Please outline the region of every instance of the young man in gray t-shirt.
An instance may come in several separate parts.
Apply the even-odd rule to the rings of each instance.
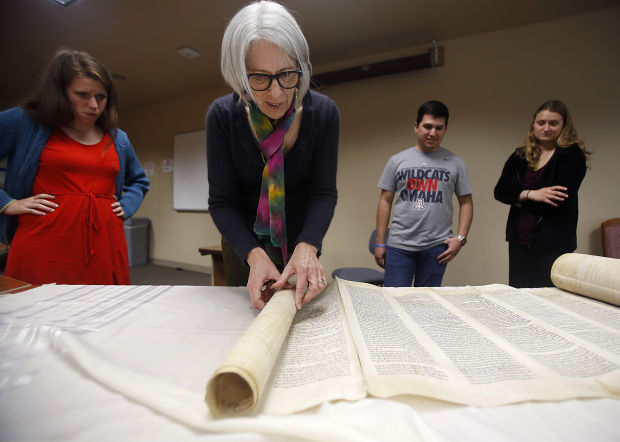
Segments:
[[[414,128],[417,139],[417,145],[392,156],[387,163],[378,185],[382,189],[376,216],[377,232],[375,260],[385,271],[384,285],[394,287],[411,286],[413,281],[416,287],[441,285],[447,263],[452,260],[466,243],[473,216],[472,188],[464,160],[440,146],[447,129],[449,114],[447,107],[439,101],[429,101],[420,106]],[[455,193],[459,204],[458,232],[455,238],[452,233],[453,216],[452,197]],[[394,212],[387,242],[385,238],[393,202]]]

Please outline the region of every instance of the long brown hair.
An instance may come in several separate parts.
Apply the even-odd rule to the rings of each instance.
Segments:
[[[107,95],[107,102],[106,107],[95,123],[102,131],[114,138],[118,125],[118,102],[116,89],[110,74],[102,63],[84,51],[72,49],[60,48],[56,53],[43,72],[39,85],[33,94],[22,103],[25,110],[35,119],[42,124],[54,128],[71,125],[74,121],[74,116],[66,94],[67,87],[78,77],[86,77],[100,82],[105,88]]]
[[[534,124],[538,113],[544,110],[560,114],[563,120],[563,128],[555,143],[559,147],[564,148],[577,143],[586,156],[592,153],[585,148],[584,141],[580,139],[578,135],[570,114],[565,104],[558,100],[549,100],[539,106],[533,115],[523,149],[520,149],[522,156],[527,160],[529,168],[534,169],[542,153],[542,149],[534,134]]]

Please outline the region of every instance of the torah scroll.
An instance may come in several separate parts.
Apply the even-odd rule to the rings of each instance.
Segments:
[[[559,257],[554,263],[551,270],[551,280],[558,288],[609,303],[620,307],[620,259],[574,253],[567,253]]]

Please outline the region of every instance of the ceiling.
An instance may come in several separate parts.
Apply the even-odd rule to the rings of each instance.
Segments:
[[[227,22],[249,0],[78,0],[69,7],[61,7],[48,0],[0,0],[0,61],[0,107],[12,105],[32,91],[43,68],[57,47],[62,46],[84,49],[102,61],[110,71],[126,78],[117,81],[122,110],[224,87],[219,71],[219,53],[222,35]],[[360,59],[382,53],[410,48],[470,35],[543,21],[620,5],[620,0],[449,0],[430,1],[412,0],[282,0],[283,4],[292,10],[308,40],[315,72],[322,72],[346,60]],[[203,53],[199,58],[185,59],[174,50],[187,44]]]

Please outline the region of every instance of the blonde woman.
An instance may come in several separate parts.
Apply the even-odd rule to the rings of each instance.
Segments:
[[[507,161],[494,191],[494,195],[497,200],[510,206],[506,230],[506,239],[509,243],[509,284],[514,287],[539,287],[552,286],[550,271],[553,263],[561,254],[574,251],[577,246],[576,232],[578,216],[578,191],[586,172],[586,156],[590,154],[578,136],[567,108],[561,101],[551,100],[542,104],[534,114],[527,139],[524,146],[517,148]]]

